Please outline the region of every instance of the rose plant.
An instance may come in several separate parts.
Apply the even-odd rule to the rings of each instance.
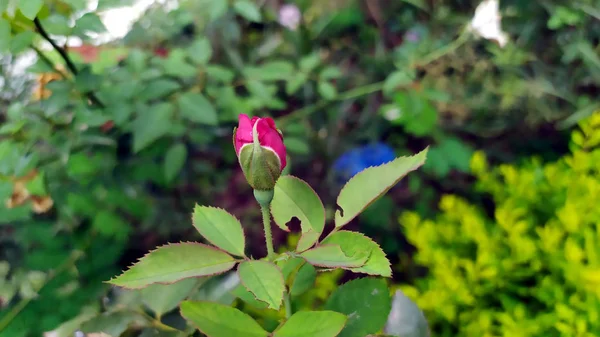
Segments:
[[[385,281],[374,276],[391,277],[390,263],[381,248],[372,240],[360,233],[342,229],[354,218],[407,174],[423,165],[426,159],[427,149],[413,156],[396,158],[382,165],[368,168],[353,176],[345,185],[338,196],[333,228],[324,238],[326,220],[325,209],[319,197],[307,183],[291,175],[280,175],[287,162],[283,136],[271,118],[250,117],[241,114],[238,126],[234,131],[233,143],[241,167],[261,208],[268,255],[258,260],[247,255],[244,231],[240,221],[223,209],[196,205],[192,217],[193,225],[211,245],[194,242],[185,242],[164,245],[149,253],[123,273],[107,282],[128,289],[139,289],[154,284],[169,284],[189,278],[208,277],[227,272],[236,267],[242,285],[235,292],[242,301],[274,310],[285,310],[286,319],[273,331],[268,331],[249,315],[235,308],[210,301],[183,301],[180,305],[181,315],[209,337],[263,336],[362,337],[379,333],[385,325],[391,309],[391,297]],[[343,285],[333,293],[321,311],[294,311],[293,298],[312,288],[317,272],[339,268],[370,276],[351,281]],[[271,234],[271,217],[280,229],[289,232],[287,224],[294,217],[300,220],[301,236],[294,251],[278,254],[274,252]]]

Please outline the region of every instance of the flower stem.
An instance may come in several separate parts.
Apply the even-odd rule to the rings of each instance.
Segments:
[[[261,205],[261,209],[263,220],[264,231],[267,250],[267,256],[268,260],[272,260],[274,253],[272,234],[271,228],[270,217],[270,211],[268,206],[265,206]]]
[[[293,314],[292,309],[291,302],[289,293],[286,292],[284,295],[284,302],[286,317],[288,320],[292,315]]]

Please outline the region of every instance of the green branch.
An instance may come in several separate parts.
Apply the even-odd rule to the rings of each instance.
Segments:
[[[321,100],[314,104],[295,110],[288,114],[277,119],[277,124],[285,124],[295,119],[299,119],[310,115],[315,112],[319,111],[334,102],[347,100],[382,91],[385,81],[383,81],[369,84],[348,90],[338,95],[333,100]],[[410,65],[410,68],[422,67],[435,61],[443,56],[448,54],[454,51],[467,42],[470,35],[468,30],[465,27],[457,39],[445,46],[435,50],[421,58],[416,62]]]
[[[79,72],[73,61],[69,57],[65,49],[57,45],[57,43],[50,37],[48,33],[43,27],[41,23],[37,17],[33,21],[37,31],[44,39],[52,45],[52,46],[59,54],[64,61],[66,65],[69,70],[73,75],[77,76]],[[96,96],[93,92],[89,92],[85,94],[91,102],[101,108],[104,108],[105,106]]]

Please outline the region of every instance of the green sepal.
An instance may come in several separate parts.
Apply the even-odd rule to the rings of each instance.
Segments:
[[[279,159],[276,154],[272,151],[255,144],[249,144],[242,147],[239,156],[239,162],[246,179],[253,189],[258,190],[273,190],[276,182],[281,174],[281,164]]]

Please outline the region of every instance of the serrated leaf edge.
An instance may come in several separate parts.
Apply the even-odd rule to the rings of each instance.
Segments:
[[[244,258],[246,258],[245,250],[246,246],[246,239],[245,232],[240,220],[235,216],[224,209],[219,207],[199,205],[195,203],[194,209],[191,216],[192,225],[204,239],[211,243],[216,249],[222,250],[230,254]],[[197,207],[202,208],[214,209],[224,211],[237,221],[240,225],[242,231],[244,251],[242,255],[228,251],[224,249],[219,247],[213,242],[202,234],[200,230],[196,226],[194,220],[194,215]]]
[[[310,249],[316,249],[322,247],[331,246],[335,246],[339,248],[343,255],[349,258],[353,258],[352,257],[345,254],[341,248],[341,246],[337,244],[321,244],[317,246]],[[349,268],[358,268],[362,266],[367,262],[370,257],[370,254],[369,254],[362,265],[354,267],[345,267],[341,266],[337,267],[333,267],[333,269],[342,269],[349,270]],[[307,259],[303,256],[301,255],[302,253],[298,255],[303,258],[309,263],[316,267],[332,268],[330,267],[332,266],[328,266],[320,264],[312,263]],[[309,250],[302,252],[304,253],[308,251]]]
[[[257,301],[262,302],[267,304],[269,309],[279,310],[283,301],[284,294],[286,289],[286,284],[285,279],[281,270],[276,264],[268,261],[254,260],[249,260],[241,262],[240,265],[243,263],[250,262],[260,262],[270,264],[274,266],[279,270],[279,275],[281,276],[282,282],[284,286],[282,293],[281,299],[277,305],[279,306],[276,308],[271,307],[271,304],[265,301],[258,299],[256,295],[247,287],[242,278],[239,271],[239,265],[237,271],[238,277],[240,281],[244,288],[254,296]]]
[[[306,235],[310,233],[312,233],[315,231],[310,230],[306,232],[304,232],[302,233],[298,242],[296,246],[296,251],[297,253],[301,253],[315,247],[316,244],[319,243],[319,239],[322,234],[323,233],[319,233],[319,235],[313,243],[305,249],[301,249],[297,248],[300,247],[300,244],[305,236]]]
[[[382,274],[372,273],[364,271],[359,271],[353,269],[363,268],[367,264],[371,258],[372,252],[370,253],[368,258],[364,265],[360,267],[352,267],[347,270],[357,273],[369,275],[374,276],[379,276],[391,278],[392,276],[391,264],[387,256],[383,250],[376,241],[366,235],[362,233],[353,231],[346,230],[343,230],[330,233],[325,239],[320,242],[325,242],[328,238],[336,233],[348,232],[349,233],[357,234],[367,239],[373,243],[376,247],[378,249],[382,252],[385,257],[390,271],[390,275],[388,276]]]
[[[334,217],[335,227],[338,228],[343,227],[355,218],[367,208],[375,201],[384,194],[386,193],[393,187],[402,179],[412,172],[416,170],[424,164],[426,160],[429,147],[428,145],[426,148],[418,153],[411,156],[404,156],[398,157],[391,161],[384,164],[373,166],[368,167],[364,169],[346,182],[338,195],[336,199],[336,207],[340,209],[336,209]],[[345,220],[346,221],[338,225],[337,220],[338,215],[339,213],[341,218],[341,209],[343,212],[343,208],[339,205],[339,199],[342,193],[351,182],[356,178],[366,173],[367,170],[371,168],[375,168],[387,166],[391,164],[398,159],[415,157],[422,154],[423,154],[423,160],[417,163],[408,170],[407,170],[405,174],[400,177],[391,184],[368,203],[353,217]]]
[[[120,285],[115,284],[114,281],[151,254],[152,253],[159,250],[159,249],[176,245],[183,245],[188,244],[206,246],[204,247],[222,252],[228,255],[230,255],[225,251],[216,247],[197,242],[189,241],[181,241],[177,243],[168,243],[157,247],[153,250],[151,250],[141,257],[135,262],[125,270],[122,271],[119,275],[114,277],[107,281],[102,282],[107,283],[118,287],[131,290],[136,289],[142,289],[148,286],[135,287],[131,287]],[[234,268],[235,266],[241,260],[232,257],[234,263],[231,268],[227,270],[210,274],[199,276],[195,276],[185,277],[175,281],[171,282],[154,282],[147,285],[156,284],[161,284],[166,285],[173,284],[182,280],[190,278],[194,278],[219,275],[224,273]]]

